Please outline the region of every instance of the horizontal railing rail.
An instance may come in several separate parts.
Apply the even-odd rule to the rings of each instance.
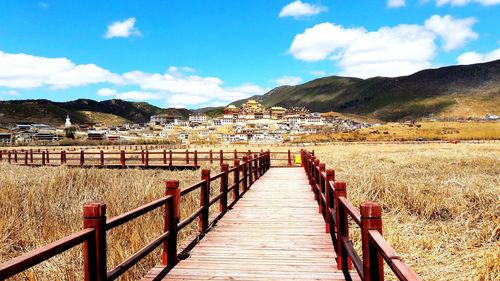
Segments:
[[[22,272],[29,268],[77,246],[83,243],[88,243],[88,246],[84,247],[84,252],[86,259],[91,256],[94,256],[93,250],[95,250],[95,229],[91,228],[87,228],[56,241],[38,249],[26,253],[8,261],[0,265],[0,280],[6,279]],[[85,270],[88,275],[88,280],[95,280],[97,271],[95,261],[91,262],[86,262],[86,268]]]
[[[362,281],[384,280],[384,271],[383,262],[385,261],[391,270],[398,279],[410,281],[423,280],[417,274],[408,267],[396,252],[382,236],[382,209],[379,204],[372,202],[365,202],[360,205],[359,209],[347,200],[347,191],[345,182],[335,180],[335,171],[331,169],[326,169],[326,164],[321,162],[313,153],[302,149],[301,154],[302,164],[308,177],[314,197],[319,206],[319,212],[323,215],[326,225],[326,232],[330,233],[337,256],[337,268],[346,271],[354,267]],[[349,236],[349,217],[361,229],[361,241],[362,255],[358,254]]]
[[[235,159],[231,168],[225,163],[221,163],[221,172],[210,177],[210,169],[202,169],[201,174],[201,181],[193,184],[182,190],[180,189],[178,180],[166,180],[165,196],[159,199],[107,220],[106,215],[106,205],[102,203],[91,203],[85,204],[83,209],[84,223],[84,230],[70,235],[57,241],[8,261],[0,264],[0,279],[2,280],[20,273],[48,259],[64,252],[80,244],[84,243],[84,272],[86,281],[92,281],[115,280],[161,245],[162,247],[162,264],[168,268],[173,268],[179,261],[177,245],[177,237],[179,232],[192,223],[198,218],[198,227],[199,237],[203,237],[217,219],[222,217],[232,205],[234,205],[256,180],[270,169],[271,153],[267,151],[258,154],[242,156],[242,161]],[[155,210],[164,206],[163,217],[164,221],[163,232],[151,242],[109,271],[107,269],[107,232]],[[200,207],[180,222],[180,198],[196,190],[200,190]],[[210,206],[219,201],[219,215],[210,222]],[[211,184],[216,180],[220,181],[220,187],[219,194],[211,197]],[[228,194],[231,190],[233,195],[231,204],[228,205]],[[231,174],[234,179],[230,190],[228,182]]]
[[[113,168],[137,167],[150,168],[176,168],[191,167],[198,168],[202,162],[213,164],[237,160],[242,160],[244,156],[251,156],[259,155],[265,151],[258,152],[249,150],[247,151],[225,151],[221,150],[217,151],[188,151],[190,150],[180,151],[167,150],[157,151],[144,150],[136,151],[127,150],[113,151],[89,151],[82,149],[78,151],[63,150],[57,151],[34,149],[14,149],[12,150],[0,150],[0,162],[7,162],[11,164],[30,166],[56,166],[60,165],[90,167]],[[300,152],[284,151],[279,151],[271,152],[268,150],[271,159],[275,162],[282,161],[281,166],[292,166],[300,164],[293,159],[300,154]]]

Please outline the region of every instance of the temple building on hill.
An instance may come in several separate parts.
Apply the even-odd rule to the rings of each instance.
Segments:
[[[230,105],[225,108],[224,115],[224,119],[230,119],[237,120],[235,119],[252,120],[266,119],[273,120],[285,120],[289,117],[295,117],[304,119],[308,115],[309,111],[304,108],[296,108],[288,109],[281,107],[277,106],[267,109],[255,100],[249,100],[239,108],[233,105]]]

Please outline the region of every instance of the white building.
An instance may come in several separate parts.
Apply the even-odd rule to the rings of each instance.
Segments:
[[[68,114],[65,122],[65,127],[67,128],[72,126],[72,123],[71,123],[69,115]]]
[[[189,122],[200,123],[204,123],[206,122],[208,118],[206,114],[196,113],[194,113],[189,116]]]

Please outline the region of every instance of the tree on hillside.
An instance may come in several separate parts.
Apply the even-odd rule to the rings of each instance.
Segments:
[[[75,135],[76,129],[75,127],[69,127],[64,129],[65,135],[66,138],[75,139]]]

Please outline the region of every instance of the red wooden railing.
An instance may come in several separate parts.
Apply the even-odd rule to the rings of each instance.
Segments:
[[[233,206],[258,178],[262,176],[270,167],[270,151],[243,157],[242,161],[235,159],[233,168],[224,162],[221,166],[221,171],[212,177],[208,168],[201,171],[201,180],[180,191],[178,179],[166,181],[166,187],[165,196],[157,200],[108,220],[106,218],[106,205],[101,203],[93,203],[85,204],[83,209],[84,221],[84,230],[70,235],[57,241],[1,264],[0,265],[0,281],[26,270],[35,265],[83,243],[85,280],[90,281],[115,280],[162,244],[162,263],[170,269],[178,263],[177,233],[198,218],[199,233],[202,237],[217,220],[221,218],[231,206]],[[164,229],[161,235],[113,269],[108,272],[106,263],[107,257],[106,250],[107,246],[106,235],[108,231],[154,210],[164,206]],[[180,198],[200,188],[200,207],[189,216],[180,221],[180,214],[179,210]],[[209,207],[219,201],[219,214],[210,221]],[[219,193],[211,198],[211,183],[216,180],[220,180],[220,188]],[[228,194],[233,191],[232,203],[228,204]],[[231,172],[233,176],[233,184],[229,183]]]
[[[361,203],[359,211],[347,198],[347,191],[345,182],[335,180],[335,170],[326,169],[326,165],[314,156],[314,151],[311,153],[302,149],[301,154],[302,162],[310,183],[312,192],[319,205],[319,211],[324,217],[326,224],[326,232],[331,234],[337,256],[337,263],[338,269],[347,270],[352,269],[352,263],[363,281],[373,281],[384,280],[383,260],[385,260],[398,279],[412,281],[422,279],[406,265],[402,259],[382,236],[382,210],[379,204],[372,202]],[[349,217],[361,228],[362,258],[358,255],[349,237]]]
[[[124,150],[116,151],[87,151],[83,150],[77,151],[73,151],[61,150],[56,152],[48,150],[23,150],[8,150],[4,151],[0,150],[0,162],[5,161],[11,164],[30,166],[52,166],[63,165],[93,167],[146,167],[198,167],[201,162],[208,162],[211,164],[219,162],[220,164],[238,159],[242,160],[243,156],[254,155],[265,152],[262,150],[259,152],[250,150],[246,151],[225,151],[221,150],[217,151],[210,150],[206,151],[189,150],[181,151],[164,150],[156,151],[143,150],[137,151],[128,151]],[[289,151],[281,151],[269,152],[273,161],[282,161],[284,166],[294,166],[293,156],[300,153]]]

